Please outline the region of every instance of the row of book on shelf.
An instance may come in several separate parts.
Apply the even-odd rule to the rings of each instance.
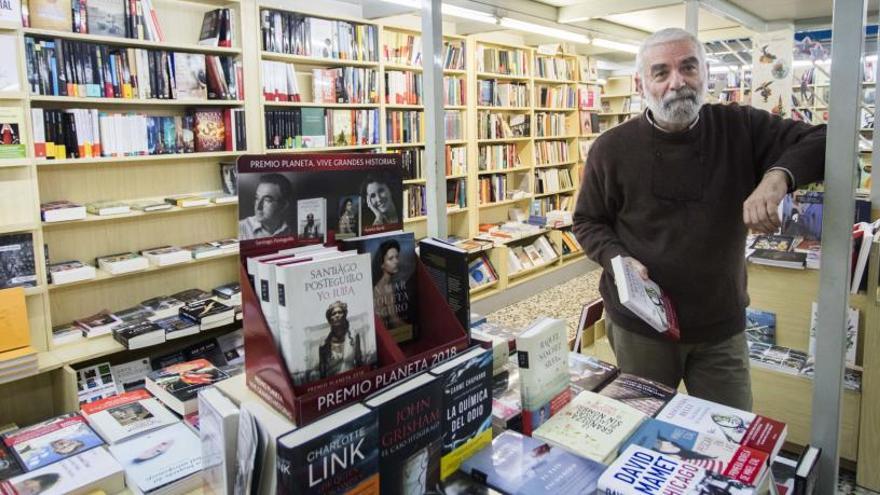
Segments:
[[[151,115],[133,112],[107,112],[96,109],[53,109],[31,108],[33,150],[35,158],[42,160],[74,159],[233,151],[241,151],[247,148],[244,108],[220,109],[207,108],[188,110],[182,115]],[[0,145],[0,155],[4,158],[24,158],[27,154],[22,133],[24,127],[24,112],[18,107],[0,108],[0,122],[10,138],[8,144]]]
[[[244,100],[243,74],[241,62],[229,57],[182,52],[121,47],[60,39],[49,39],[27,36],[25,41],[29,88],[32,95],[71,97],[96,97],[130,99],[215,100]]]
[[[165,342],[228,326],[241,319],[241,299],[239,283],[230,283],[216,287],[210,292],[195,288],[184,290],[170,295],[153,297],[135,306],[114,312],[103,310],[95,314],[77,319],[70,323],[53,327],[53,344],[59,346],[108,335],[129,350],[134,350],[161,344]]]
[[[92,216],[101,217],[128,214],[134,211],[148,213],[205,206],[212,204],[223,204],[236,203],[238,198],[223,191],[212,191],[208,192],[169,196],[164,198],[141,199],[130,201],[97,201],[81,204],[66,200],[62,200],[41,204],[41,219],[47,223],[84,220]]]

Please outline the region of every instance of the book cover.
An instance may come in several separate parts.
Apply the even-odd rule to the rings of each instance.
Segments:
[[[344,241],[343,246],[347,249],[355,249],[360,253],[368,253],[371,261],[373,305],[375,315],[382,320],[383,324],[397,342],[411,341],[416,336],[417,316],[417,301],[415,273],[417,260],[415,249],[415,238],[413,233],[388,233],[362,237]]]
[[[0,290],[0,335],[0,353],[16,349],[24,348],[30,345],[30,326],[27,309],[26,296],[22,288]]]
[[[55,30],[59,31],[70,32],[72,27],[72,12],[70,0],[29,0],[28,4],[30,23],[30,27],[37,29]]]
[[[756,414],[683,394],[677,394],[656,417],[660,420],[713,436],[725,439],[731,442],[757,449],[775,456],[785,440],[787,429],[785,424]]]
[[[202,469],[202,453],[200,440],[184,423],[178,422],[172,425],[140,435],[123,442],[110,446],[110,451],[123,467],[125,471],[126,484],[141,493],[148,493],[165,486],[174,484],[175,493],[185,493],[201,485],[199,474]]]
[[[119,442],[142,433],[176,423],[178,419],[156,399],[145,390],[140,389],[86,404],[82,406],[82,413],[90,424],[111,444]]]
[[[14,60],[13,62],[4,64],[0,68],[0,94],[5,93],[14,93],[22,90],[20,75],[18,65]],[[0,53],[17,53],[17,38],[9,34],[0,34]],[[0,2],[0,22],[14,10],[18,10],[18,0],[8,0],[4,2]],[[13,107],[2,107],[0,112],[6,112]],[[21,22],[20,17],[17,17],[13,22],[18,25]]]
[[[463,462],[461,469],[475,479],[506,494],[519,495],[570,495],[594,493],[604,466],[596,462],[576,456],[538,440],[512,431],[505,431],[496,437],[491,444]]]
[[[337,227],[335,233],[335,239],[340,240],[354,237],[359,235],[361,230],[361,217],[360,210],[361,202],[360,197],[356,195],[350,196],[343,196],[339,199],[338,206],[338,218]]]
[[[492,425],[500,431],[509,430],[522,432],[522,424],[521,386],[519,376],[519,369],[514,359],[505,364],[505,371],[493,378],[492,403]]]
[[[462,355],[432,369],[430,373],[440,379],[443,389],[443,401],[441,479],[445,479],[460,468],[462,461],[491,443],[492,437],[491,427],[493,356],[491,350],[477,347]]]
[[[235,460],[237,452],[238,427],[240,414],[239,409],[232,401],[217,388],[209,388],[200,391],[198,412],[186,417],[185,421],[200,437],[202,449],[202,463],[204,470],[203,476],[205,483],[212,493],[223,494],[232,493],[236,474]]]
[[[226,132],[222,110],[205,109],[195,111],[195,151],[200,153],[203,152],[216,152],[225,150],[225,136]]]
[[[647,493],[679,493],[684,494],[717,493],[732,495],[752,495],[758,492],[746,484],[691,464],[679,461],[672,457],[652,451],[638,445],[629,445],[601,476],[598,483],[598,493],[604,495],[633,495]]]
[[[859,310],[850,306],[847,310],[847,322],[845,348],[845,360],[848,365],[855,365],[858,345]],[[808,352],[810,356],[816,356],[816,342],[818,319],[818,303],[814,301],[811,306],[811,317],[809,333],[809,343]]]
[[[8,479],[24,473],[24,471],[13,454],[3,442],[0,442],[0,480]]]
[[[361,404],[353,404],[304,427],[293,431],[278,439],[278,493],[293,493],[307,495],[334,494],[379,494],[379,434],[377,413]],[[398,491],[393,493],[411,493]]]
[[[468,277],[468,270],[467,251],[460,248],[434,238],[427,238],[419,240],[419,255],[420,259],[434,283],[446,300],[449,307],[455,314],[457,319],[465,330],[470,327],[470,300],[469,285],[466,281]]]
[[[623,451],[629,444],[636,444],[679,461],[697,466],[726,476],[749,485],[756,486],[762,481],[768,465],[769,457],[767,453],[729,442],[719,438],[699,433],[689,429],[673,425],[654,419],[649,419],[620,447]]]
[[[666,337],[672,340],[678,340],[680,336],[677,318],[672,302],[657,284],[650,280],[643,280],[639,275],[622,256],[617,256],[611,260],[616,285],[620,302],[637,316]]]
[[[80,404],[92,402],[115,395],[117,388],[112,372],[111,366],[109,362],[106,362],[95,365],[81,367],[76,370],[77,378],[77,391]]]
[[[0,3],[0,22],[11,23],[14,25],[21,25],[22,19],[19,0],[6,0]],[[1,53],[13,53],[5,51]]]
[[[122,0],[89,0],[85,3],[86,7],[86,21],[88,28],[88,34],[106,36],[121,37],[125,37],[125,5]]]
[[[234,163],[220,163],[220,170],[222,190],[225,194],[232,195],[238,195],[238,176],[237,165]]]
[[[562,409],[572,399],[569,385],[568,362],[567,328],[565,321],[548,318],[541,318],[532,323],[530,327],[516,338],[517,358],[520,376],[523,423],[523,433],[528,435]]]
[[[326,222],[327,214],[326,207],[327,203],[324,197],[317,198],[301,199],[297,200],[297,219],[298,227],[297,231],[298,239],[306,243],[311,242],[326,242],[326,233],[327,235]]]
[[[364,253],[337,259],[327,259],[295,264],[276,268],[279,311],[279,331],[283,355],[294,384],[299,385],[330,377],[376,363],[377,353],[369,254]]]
[[[318,107],[303,107],[300,114],[302,139],[304,148],[322,148],[328,146],[326,134],[326,122],[325,109]],[[317,97],[314,101],[320,101]]]
[[[0,235],[0,289],[16,287],[35,287],[37,283],[35,264],[35,257],[33,241],[33,236],[30,232],[26,234],[8,234]]]
[[[176,79],[177,100],[204,100],[208,97],[207,93],[205,59],[204,54],[178,52],[174,54],[174,71]]]
[[[3,440],[5,444],[12,452],[22,467],[29,472],[70,457],[101,445],[105,442],[87,425],[85,420],[80,415],[71,413],[56,417],[3,435]]]
[[[600,394],[628,405],[650,416],[656,415],[676,393],[674,389],[658,382],[626,373],[622,373],[601,390]]]
[[[751,249],[764,249],[785,252],[791,250],[794,244],[794,236],[772,235],[758,235],[751,245]]]
[[[10,479],[6,482],[0,481],[0,492],[18,494],[60,495],[86,493],[120,493],[125,487],[122,465],[104,448],[95,448],[25,474]],[[12,491],[4,491],[9,487]]]
[[[594,357],[574,352],[569,352],[568,359],[570,382],[570,388],[574,396],[585,390],[597,392],[601,389],[618,375],[619,369],[613,365],[600,360]]]
[[[641,424],[646,418],[645,414],[634,408],[610,398],[585,390],[579,394],[558,414],[550,418],[533,433],[534,437],[565,449],[575,454],[607,465],[615,457],[620,446]]]
[[[753,309],[754,308],[746,308],[746,325],[745,334],[748,341],[772,345],[776,343],[776,317],[775,313]]]
[[[441,380],[428,374],[421,374],[387,389],[364,401],[367,406],[378,412],[380,493],[422,494],[434,489],[440,482],[440,463],[442,444],[443,391]]]

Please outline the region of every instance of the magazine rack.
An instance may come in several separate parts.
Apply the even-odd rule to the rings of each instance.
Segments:
[[[326,208],[350,198],[362,197],[357,185],[377,182],[377,177],[382,177],[390,199],[402,211],[402,168],[400,154],[361,153],[246,155],[238,159],[239,205],[253,204],[253,198],[244,200],[246,183],[251,191],[257,188],[255,179],[267,173],[283,174],[290,184],[290,202],[318,201],[324,203],[323,221],[326,237],[319,240],[313,236],[298,238],[295,232],[257,239],[242,239],[240,251],[240,273],[246,354],[246,383],[249,388],[294,423],[301,426],[403,379],[425,370],[457,354],[469,345],[469,337],[421,262],[416,259],[417,321],[417,338],[399,345],[375,315],[377,362],[374,368],[361,368],[302,385],[295,385],[269,328],[247,270],[247,258],[294,247],[321,242],[328,246],[336,245],[334,231],[327,225],[336,225]],[[362,235],[399,230],[403,223],[366,223],[361,209],[361,224],[359,228]],[[247,210],[240,208],[240,216],[247,216]]]

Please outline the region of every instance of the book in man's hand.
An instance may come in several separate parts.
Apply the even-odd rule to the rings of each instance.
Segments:
[[[670,299],[654,281],[643,279],[629,262],[619,255],[611,259],[612,268],[620,302],[628,309],[670,340],[680,340],[680,332],[676,312]]]

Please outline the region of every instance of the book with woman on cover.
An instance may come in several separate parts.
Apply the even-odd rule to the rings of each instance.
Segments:
[[[357,249],[359,253],[369,253],[371,258],[374,310],[397,343],[412,340],[416,334],[416,288],[415,271],[416,265],[415,242],[414,233],[390,233],[360,237],[344,241],[344,247]]]
[[[611,259],[612,268],[620,302],[628,309],[647,323],[665,337],[671,340],[680,340],[680,332],[676,312],[670,299],[654,281],[643,279],[625,258],[619,255]]]

